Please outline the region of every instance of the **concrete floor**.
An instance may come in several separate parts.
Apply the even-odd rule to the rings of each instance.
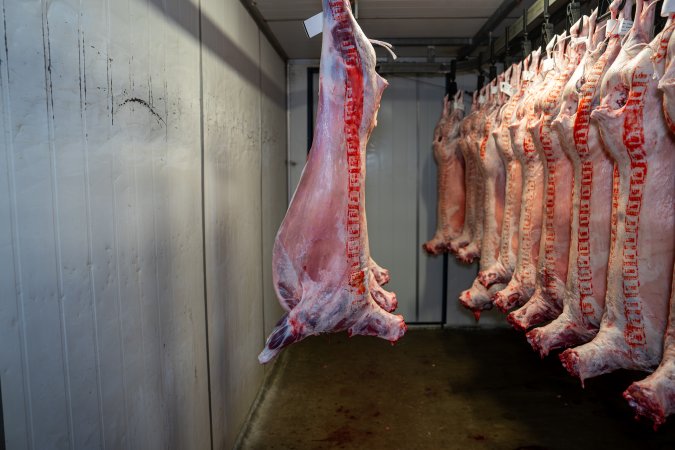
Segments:
[[[634,380],[645,378],[643,373],[623,371],[587,381],[585,389],[564,371],[555,355],[542,360],[532,352],[521,333],[506,329],[484,331],[460,330],[411,330],[395,347],[375,338],[334,335],[310,338],[286,350],[278,362],[241,441],[241,449],[406,449],[675,449],[675,417],[656,433],[648,424],[636,422],[620,393]]]

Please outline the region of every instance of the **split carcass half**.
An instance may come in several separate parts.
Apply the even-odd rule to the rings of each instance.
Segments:
[[[487,116],[486,112],[490,106],[489,99],[489,87],[484,87],[479,96],[479,100],[466,121],[466,127],[462,127],[462,137],[464,148],[460,148],[465,158],[467,182],[471,183],[472,194],[467,196],[467,212],[465,216],[465,226],[462,235],[456,240],[451,241],[451,248],[460,262],[470,264],[481,255],[483,232],[485,187],[481,168],[480,151],[487,122]]]
[[[459,124],[464,115],[463,92],[459,91],[450,102],[448,95],[444,99],[444,105],[441,117],[434,131],[433,151],[437,167],[437,227],[434,237],[423,245],[424,250],[431,255],[436,255],[447,252],[450,248],[450,242],[462,233],[464,224],[465,206],[465,193],[464,189],[465,165],[463,156],[459,148]]]
[[[498,152],[493,130],[499,129],[503,114],[504,94],[495,91],[504,78],[500,75],[491,86],[491,97],[485,112],[486,116],[482,141],[479,150],[478,158],[479,172],[482,176],[484,190],[482,208],[484,212],[482,229],[483,233],[480,263],[481,271],[495,265],[499,254],[502,222],[505,198],[505,169]],[[476,277],[470,289],[463,291],[460,295],[460,303],[473,312],[475,319],[479,319],[481,311],[493,308],[491,298],[494,293],[503,288],[503,284],[494,284],[488,289]],[[510,80],[513,72],[511,67],[505,75],[505,80]]]
[[[406,326],[402,318],[386,311],[392,307],[381,301],[390,296],[381,289],[372,274],[365,222],[365,155],[366,143],[373,128],[382,93],[388,83],[375,72],[376,55],[373,48],[352,16],[349,1],[323,0],[323,43],[321,60],[319,104],[314,142],[298,186],[277,236],[273,252],[273,282],[279,300],[286,312],[269,337],[259,358],[261,363],[268,362],[285,347],[310,335],[347,330],[351,334],[373,335],[394,342],[405,334]]]
[[[469,245],[473,240],[476,224],[476,211],[475,211],[477,191],[475,160],[473,156],[473,146],[471,143],[471,137],[473,122],[478,118],[479,112],[479,95],[477,91],[473,93],[471,112],[460,122],[459,127],[457,141],[457,147],[460,152],[464,162],[464,187],[465,197],[464,220],[462,231],[460,235],[450,240],[449,246],[449,250],[455,254],[461,249]]]

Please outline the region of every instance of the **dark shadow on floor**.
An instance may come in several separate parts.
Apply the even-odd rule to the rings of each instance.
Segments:
[[[587,381],[585,389],[562,369],[556,354],[542,361],[531,350],[520,332],[505,330],[412,330],[396,347],[378,339],[335,335],[311,338],[288,349],[280,361],[263,400],[255,413],[243,440],[242,449],[510,449],[675,449],[675,417],[655,433],[649,424],[634,422],[630,408],[620,395],[631,382],[646,377],[641,373],[623,371]]]

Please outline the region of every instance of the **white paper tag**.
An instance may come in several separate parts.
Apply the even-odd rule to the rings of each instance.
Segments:
[[[661,16],[663,17],[667,17],[672,14],[675,14],[675,0],[664,0],[663,5],[662,3]]]
[[[484,104],[486,101],[486,99],[484,95],[480,95],[478,98],[478,103],[480,104]]]
[[[500,88],[503,93],[509,96],[512,96],[513,94],[513,89],[511,85],[509,83],[505,82],[501,82]]]
[[[534,73],[531,71],[527,70],[523,72],[522,75],[523,80],[528,81],[532,80],[534,77]]]
[[[547,58],[543,60],[542,67],[542,72],[545,73],[551,71],[555,67],[555,63],[553,59],[551,58]]]
[[[605,35],[614,35],[618,34],[618,23],[616,19],[609,19],[606,26],[605,31]]]
[[[490,93],[493,95],[497,94],[498,92],[499,91],[497,86],[493,85],[491,85],[490,88]]]
[[[453,106],[453,108],[457,110],[461,110],[464,111],[465,109],[464,102],[454,101]]]
[[[633,25],[633,20],[622,19],[619,23],[619,27],[618,34],[622,36],[627,34],[629,32]]]
[[[321,12],[304,21],[304,26],[308,37],[311,38],[321,33],[323,29],[323,12]]]

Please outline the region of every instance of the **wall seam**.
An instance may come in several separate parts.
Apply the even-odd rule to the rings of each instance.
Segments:
[[[200,137],[201,187],[202,251],[204,303],[205,344],[206,356],[207,387],[208,399],[210,449],[214,450],[212,393],[211,384],[211,374],[210,353],[209,338],[207,276],[206,265],[207,261],[206,256],[206,224],[205,201],[205,129],[204,118],[205,114],[204,103],[204,89],[203,56],[204,52],[202,31],[203,33],[202,22],[203,15],[201,0],[199,0],[197,5],[199,16],[199,72],[200,94]]]
[[[12,254],[14,269],[15,300],[17,308],[17,316],[19,340],[21,347],[20,352],[24,408],[24,421],[26,425],[26,443],[28,448],[33,449],[35,438],[31,388],[30,383],[30,368],[27,358],[28,353],[26,323],[25,301],[22,286],[20,235],[19,226],[15,163],[14,155],[15,151],[14,143],[11,133],[13,124],[11,114],[11,102],[9,88],[10,79],[8,66],[9,60],[6,5],[2,0],[2,11],[4,38],[4,67],[2,67],[2,60],[0,60],[0,87],[2,91],[5,125],[5,156],[7,164],[7,181],[11,204],[10,211],[10,228],[12,239]]]
[[[420,167],[420,81],[418,76],[415,83],[416,91],[415,102],[416,108],[416,167],[416,198],[415,202],[416,212],[415,250],[415,321],[419,322],[419,298],[420,276],[420,252],[417,244],[420,239],[420,196],[421,192]]]
[[[63,272],[62,245],[61,241],[57,155],[55,139],[55,123],[54,100],[51,67],[51,53],[48,8],[48,4],[43,0],[41,7],[43,48],[45,79],[45,94],[47,118],[49,159],[50,167],[50,180],[52,207],[52,219],[55,249],[54,248],[57,297],[57,301],[59,313],[59,327],[61,346],[62,367],[64,380],[66,419],[69,446],[74,447],[74,430],[72,406],[72,396],[70,366],[70,360],[66,319],[66,313]]]
[[[259,122],[260,156],[260,206],[261,210],[260,217],[261,224],[260,233],[260,250],[261,272],[263,276],[261,280],[262,322],[262,334],[263,344],[265,341],[265,317],[266,295],[264,271],[265,260],[264,255],[264,235],[265,231],[264,214],[264,155],[263,132],[263,73],[262,50],[262,40],[265,35],[259,30],[258,48],[259,74],[259,103],[260,111]]]

